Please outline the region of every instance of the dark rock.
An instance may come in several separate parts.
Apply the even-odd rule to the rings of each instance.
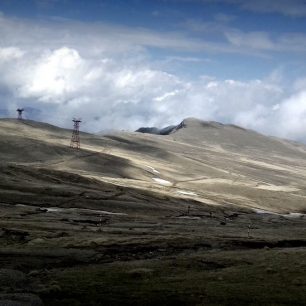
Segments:
[[[14,293],[10,294],[0,294],[0,306],[43,306],[41,299],[37,296],[33,294],[23,293]]]
[[[166,128],[159,129],[155,127],[142,127],[135,131],[137,132],[150,134],[161,135],[168,135],[177,130],[181,128],[180,126],[182,123],[181,124],[177,126],[173,125],[165,127]]]
[[[26,278],[24,273],[20,271],[11,269],[0,269],[0,287],[5,286],[14,288],[19,285],[25,282]]]
[[[11,239],[12,240],[21,242],[23,241],[27,241],[28,239],[29,233],[25,231],[21,230],[14,229],[2,228],[2,231],[1,236],[7,238]]]
[[[44,213],[48,211],[46,208],[38,208],[37,207],[36,212],[40,212]]]

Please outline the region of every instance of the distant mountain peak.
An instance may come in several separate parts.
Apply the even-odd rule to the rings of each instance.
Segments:
[[[222,124],[217,122],[211,121],[204,121],[196,118],[190,117],[186,118],[182,122],[177,125],[173,125],[160,129],[156,127],[142,127],[136,130],[136,132],[152,134],[159,135],[169,135],[174,133],[181,129],[186,128],[219,128],[225,126]]]
[[[185,127],[203,127],[219,128],[224,126],[224,124],[214,121],[206,121],[191,117],[184,119],[180,124],[180,126]]]
[[[172,133],[178,129],[178,126],[172,125],[173,126],[168,126],[164,128],[160,129],[155,127],[142,127],[136,130],[136,132],[151,134],[160,135],[168,135]]]

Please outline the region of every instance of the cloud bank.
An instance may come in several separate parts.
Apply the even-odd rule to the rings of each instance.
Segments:
[[[284,87],[279,78],[272,77],[260,80],[221,80],[211,76],[186,79],[155,65],[149,52],[150,48],[181,50],[197,52],[211,48],[222,49],[216,45],[183,37],[180,33],[160,33],[140,28],[125,28],[102,24],[84,24],[79,22],[63,20],[52,20],[36,23],[0,15],[0,74],[0,115],[5,116],[15,116],[17,107],[25,107],[28,119],[45,121],[64,127],[71,127],[71,117],[79,117],[83,119],[82,130],[94,132],[110,129],[121,129],[134,130],[142,126],[154,126],[161,127],[179,122],[183,119],[191,116],[206,120],[213,120],[240,125],[268,134],[299,140],[306,142],[306,99],[305,80],[301,79]],[[270,45],[264,36],[258,34],[251,42]],[[249,43],[246,39],[240,40],[233,34],[227,38],[234,44]],[[196,57],[188,56],[185,63],[197,62]],[[171,61],[184,61],[184,57],[172,56]]]

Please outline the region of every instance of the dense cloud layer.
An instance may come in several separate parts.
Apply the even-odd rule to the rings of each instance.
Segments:
[[[183,37],[179,34],[161,34],[141,29],[122,28],[99,24],[87,25],[70,21],[51,21],[37,24],[27,21],[10,18],[1,15],[0,20],[0,74],[0,116],[15,116],[16,107],[24,107],[28,118],[44,121],[70,128],[72,117],[82,117],[84,130],[96,132],[107,129],[125,129],[134,130],[141,126],[164,126],[177,123],[184,118],[192,116],[207,120],[229,122],[247,127],[269,134],[306,141],[306,99],[305,80],[299,80],[284,90],[278,78],[272,77],[261,80],[242,81],[232,80],[220,80],[206,75],[196,79],[184,79],[153,63],[146,48],[153,47],[180,50],[188,49],[201,50],[212,46]]]

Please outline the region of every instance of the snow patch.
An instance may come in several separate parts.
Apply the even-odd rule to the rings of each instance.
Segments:
[[[292,218],[302,218],[306,215],[302,213],[289,213],[289,215],[282,215],[285,216]]]
[[[258,214],[268,214],[277,215],[281,215],[278,213],[266,210],[256,209],[252,209]]]
[[[254,209],[253,209],[256,213],[261,214],[266,214],[275,215],[287,218],[302,218],[306,215],[302,213],[290,212],[292,213],[282,214],[266,210]]]
[[[43,208],[47,210],[47,212],[62,212],[77,211],[87,213],[101,214],[108,215],[121,215],[119,216],[128,215],[125,213],[118,213],[106,211],[100,210],[83,209],[75,208],[65,208],[55,207],[52,207],[48,208]]]
[[[173,184],[169,181],[163,179],[157,178],[152,178],[153,180],[162,185],[167,186],[172,186]]]
[[[196,193],[188,191],[180,190],[176,192],[182,194],[184,195],[187,195],[198,196]]]
[[[148,168],[153,172],[158,174],[161,173],[154,168],[150,166],[146,165],[147,169]]]
[[[43,208],[47,210],[47,212],[57,212],[64,211],[64,209],[56,207],[53,207],[49,208]]]
[[[94,211],[94,212],[99,214],[114,215],[121,215],[119,216],[128,215],[125,213],[119,213],[104,211]]]
[[[258,189],[273,191],[277,191],[290,192],[294,192],[299,191],[299,189],[291,186],[284,186],[268,185],[259,185],[255,187]]]
[[[178,219],[182,219],[195,220],[201,220],[201,218],[196,216],[192,217],[193,216],[182,216],[178,217]]]

